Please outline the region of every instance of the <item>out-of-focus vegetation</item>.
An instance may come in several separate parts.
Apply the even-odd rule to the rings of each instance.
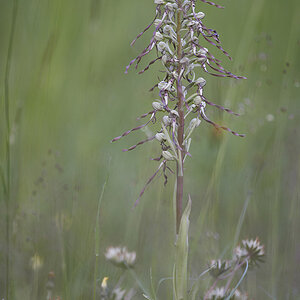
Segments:
[[[9,212],[4,197],[4,184],[0,189],[0,298],[6,298],[7,213],[10,217],[10,275],[11,299],[46,299],[46,285],[49,277],[55,276],[55,294],[64,299],[91,299],[93,294],[95,261],[95,231],[98,201],[103,182],[109,177],[100,208],[99,229],[99,256],[97,276],[99,287],[103,277],[109,277],[108,284],[116,284],[122,273],[106,261],[103,252],[111,245],[124,245],[137,253],[136,271],[141,282],[149,288],[149,271],[151,267],[154,282],[172,275],[173,248],[172,183],[163,188],[163,178],[156,179],[146,192],[137,208],[131,209],[138,194],[156,166],[147,158],[154,157],[159,148],[154,142],[128,153],[122,153],[121,149],[130,146],[145,135],[144,131],[111,145],[110,139],[137,125],[136,116],[147,111],[156,95],[148,92],[155,80],[152,70],[139,77],[132,69],[128,75],[124,74],[125,65],[144,47],[149,33],[131,49],[129,43],[154,17],[154,1],[62,0],[18,0],[9,77],[11,177],[11,191]],[[235,59],[225,65],[235,73],[247,76],[248,80],[238,81],[207,77],[207,98],[226,105],[243,115],[238,118],[228,116],[210,107],[206,112],[215,120],[248,135],[241,139],[215,129],[204,123],[199,127],[193,141],[193,157],[186,162],[185,194],[190,193],[192,200],[190,239],[190,272],[193,279],[207,268],[208,260],[228,256],[236,239],[259,236],[266,249],[266,261],[258,271],[249,274],[242,287],[252,299],[300,299],[300,293],[300,202],[299,198],[300,90],[300,2],[296,0],[221,0],[227,9],[220,10],[201,3],[198,8],[206,13],[206,24],[218,30],[225,47]],[[5,73],[13,13],[13,1],[4,1],[0,1],[0,145],[1,165],[6,175]],[[171,282],[166,280],[159,289],[160,299],[168,299]],[[139,287],[128,277],[122,283],[123,288]],[[203,291],[208,285],[208,280],[203,279]],[[220,53],[215,52],[223,61],[227,59]],[[140,291],[134,299],[141,299]]]

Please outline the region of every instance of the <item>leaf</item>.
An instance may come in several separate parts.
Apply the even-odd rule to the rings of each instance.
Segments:
[[[173,281],[174,287],[174,294],[175,300],[187,300],[187,296],[188,276],[187,272],[188,254],[188,239],[189,221],[189,217],[191,210],[191,200],[189,197],[188,203],[183,214],[181,219],[178,237],[176,244],[175,257],[175,263],[173,275],[174,277]]]
[[[7,192],[6,183],[3,167],[1,163],[0,165],[0,175],[1,181],[3,188],[4,194],[8,193]]]

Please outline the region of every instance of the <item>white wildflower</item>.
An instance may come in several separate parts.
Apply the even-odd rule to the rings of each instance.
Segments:
[[[106,259],[119,266],[128,267],[133,267],[134,264],[136,260],[136,253],[134,252],[129,252],[126,247],[109,247],[106,251],[105,255]]]

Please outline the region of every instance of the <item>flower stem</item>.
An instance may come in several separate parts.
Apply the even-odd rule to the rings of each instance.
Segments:
[[[177,72],[178,76],[177,81],[177,88],[178,106],[179,120],[177,134],[179,147],[178,150],[177,173],[177,181],[176,204],[176,231],[178,235],[182,212],[183,192],[184,175],[183,172],[183,161],[184,155],[183,151],[184,129],[184,98],[181,81],[180,75],[182,66],[179,62]],[[176,33],[177,37],[177,59],[180,61],[182,57],[182,47],[180,29],[181,31],[181,13],[182,15],[181,6],[181,0],[178,0],[177,23]]]

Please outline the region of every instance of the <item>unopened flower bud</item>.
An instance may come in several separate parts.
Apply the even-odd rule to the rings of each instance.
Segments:
[[[104,277],[101,284],[101,288],[103,289],[107,289],[108,284],[107,283],[107,282],[109,278],[108,277]]]
[[[155,40],[159,41],[163,40],[164,37],[163,36],[160,32],[157,31],[155,34]]]
[[[163,142],[161,141],[166,140],[165,134],[163,133],[156,133],[155,137],[159,142]]]
[[[164,108],[163,104],[160,102],[153,102],[152,105],[153,109],[157,111],[162,111]]]
[[[195,105],[200,105],[202,101],[201,97],[200,96],[196,96],[193,101]]]
[[[174,156],[168,151],[162,151],[162,155],[164,159],[170,161],[174,160]]]
[[[195,84],[199,85],[201,88],[205,86],[206,84],[206,80],[204,78],[200,77],[196,80],[195,79]]]

